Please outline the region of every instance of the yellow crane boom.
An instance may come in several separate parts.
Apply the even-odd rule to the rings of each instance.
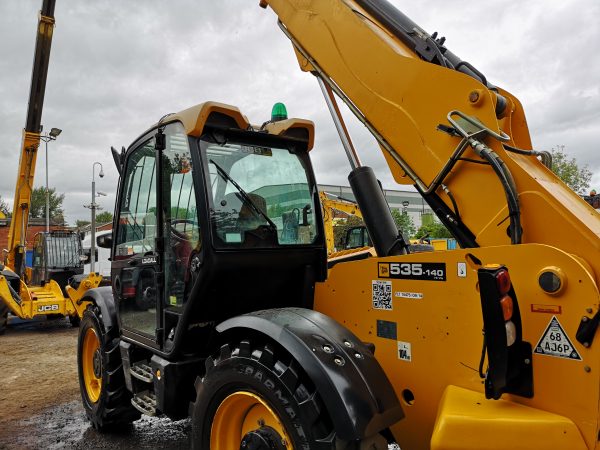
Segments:
[[[337,210],[362,219],[362,215],[356,203],[340,199],[330,198],[326,192],[320,190],[319,195],[323,210],[323,217],[328,254],[335,252],[334,226],[333,215],[335,210]]]
[[[55,0],[44,0],[39,17],[28,107],[25,127],[23,131],[23,136],[14,199],[11,223],[8,238],[8,245],[6,259],[6,265],[15,271],[17,275],[22,276],[24,272],[26,235],[34,178],[36,162],[42,128],[41,121],[50,54],[55,18],[54,19]]]
[[[401,184],[413,184],[456,237],[462,248],[512,243],[539,243],[555,246],[577,255],[591,255],[585,259],[600,273],[600,259],[595,257],[600,250],[600,222],[595,212],[538,160],[539,153],[521,149],[532,149],[523,107],[518,99],[504,89],[491,85],[483,75],[468,63],[459,59],[431,36],[386,2],[367,0],[323,1],[264,0],[261,4],[270,6],[278,16],[282,30],[292,41],[301,69],[316,74],[328,88],[340,96],[377,139],[395,180]],[[497,170],[499,175],[490,177]]]

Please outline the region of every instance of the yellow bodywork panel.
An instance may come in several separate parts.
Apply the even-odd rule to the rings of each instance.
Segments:
[[[533,353],[534,397],[530,399],[508,395],[502,396],[505,400],[567,418],[574,423],[589,448],[595,448],[598,432],[598,418],[600,359],[600,345],[583,346],[575,338],[582,316],[593,317],[598,310],[600,301],[594,273],[581,259],[546,245],[526,244],[520,245],[432,252],[381,258],[376,257],[336,264],[329,271],[328,281],[316,284],[315,309],[332,317],[356,334],[362,341],[375,343],[375,355],[402,401],[406,417],[391,428],[401,447],[413,450],[429,448],[436,424],[436,413],[443,403],[444,392],[451,385],[483,395],[484,389],[478,371],[483,340],[482,331],[483,325],[477,273],[480,264],[500,263],[508,267],[518,302],[523,325],[523,339],[535,348],[553,318],[557,318],[581,359],[575,360]],[[444,280],[401,279],[389,277],[389,264],[435,263],[443,265]],[[554,295],[549,295],[539,287],[538,274],[547,269],[558,271],[564,275],[564,288]],[[472,408],[464,412],[466,420],[479,425],[477,410]],[[474,444],[463,449],[479,449],[487,447]],[[390,290],[386,296],[379,287],[388,285]],[[573,449],[582,440],[573,438]]]
[[[484,448],[490,450],[528,450],[533,449],[582,450],[587,448],[575,424],[568,418],[525,406],[507,400],[488,401],[483,394],[454,386],[448,386],[443,395],[431,442],[431,450],[461,450],[467,448]]]

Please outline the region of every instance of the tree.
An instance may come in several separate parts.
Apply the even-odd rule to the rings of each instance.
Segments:
[[[575,158],[568,158],[567,154],[564,151],[564,146],[556,146],[558,147],[551,150],[552,158],[552,171],[566,184],[574,191],[581,195],[585,194],[590,185],[592,174],[587,165],[580,168]]]
[[[424,237],[435,238],[451,238],[453,237],[444,225],[440,222],[434,221],[433,223],[427,224],[422,225],[414,236],[416,239],[420,239]]]
[[[76,220],[76,227],[78,228],[82,228],[90,224],[91,222],[87,220]]]
[[[5,216],[9,217],[11,214],[11,212],[8,204],[1,195],[0,197],[0,212],[2,212]]]
[[[98,225],[102,224],[111,223],[113,220],[113,214],[107,211],[103,211],[105,212],[98,213],[96,216],[96,224]]]
[[[414,235],[416,229],[413,221],[406,211],[401,212],[397,209],[392,209],[391,213],[397,228],[406,236],[410,237]]]
[[[30,212],[31,218],[42,218],[46,217],[46,191],[45,187],[38,187],[33,189],[31,199]],[[57,194],[55,188],[49,188],[49,206],[50,218],[55,219],[62,219],[64,214],[63,208],[62,207],[65,195],[63,194]]]

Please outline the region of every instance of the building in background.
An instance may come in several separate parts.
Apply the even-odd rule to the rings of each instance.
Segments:
[[[30,251],[34,241],[34,237],[37,233],[46,231],[46,218],[29,218],[26,237],[27,247]],[[8,248],[8,234],[10,229],[11,217],[0,217],[0,251]],[[65,230],[66,225],[62,219],[60,220],[50,219],[50,231],[59,230]],[[3,260],[3,256],[1,261]]]

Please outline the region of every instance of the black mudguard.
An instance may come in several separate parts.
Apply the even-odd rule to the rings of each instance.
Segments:
[[[111,286],[103,286],[88,290],[83,298],[84,301],[91,301],[99,307],[102,315],[101,319],[106,330],[118,325],[116,305],[113,295],[112,288]]]
[[[264,334],[286,349],[302,367],[316,387],[326,406],[339,438],[348,441],[360,439],[373,435],[391,426],[404,417],[400,403],[391,384],[380,365],[371,352],[354,334],[331,318],[316,311],[298,308],[282,308],[255,312],[229,319],[217,326],[217,332],[227,333],[245,329]]]

